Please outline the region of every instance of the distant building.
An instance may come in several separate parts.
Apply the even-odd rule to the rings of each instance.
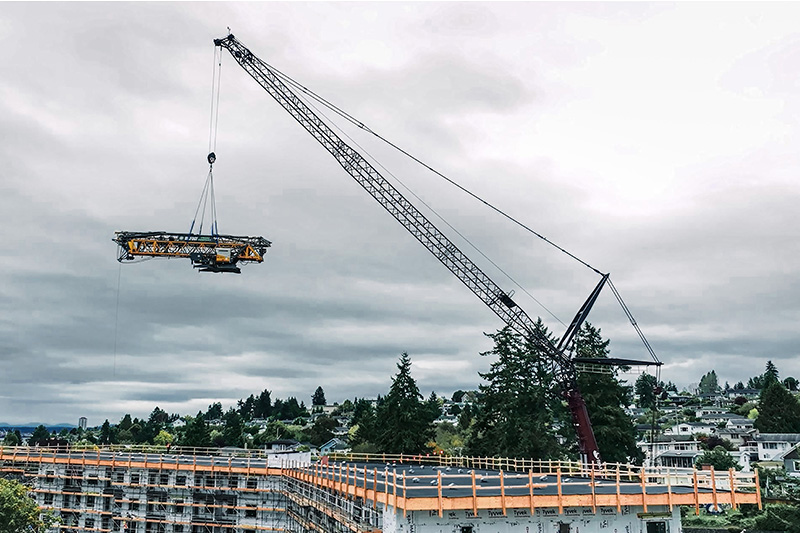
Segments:
[[[78,425],[79,429],[83,430],[87,430],[88,421],[86,417],[81,417],[80,416]]]

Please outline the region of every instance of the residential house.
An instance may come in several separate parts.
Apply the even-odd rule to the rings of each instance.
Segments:
[[[783,434],[775,433],[759,433],[752,436],[752,441],[757,445],[758,455],[758,461],[782,461],[781,457],[800,442],[800,433],[787,433]]]
[[[800,444],[797,444],[792,447],[778,457],[783,461],[784,468],[787,476],[795,478],[800,478]]]

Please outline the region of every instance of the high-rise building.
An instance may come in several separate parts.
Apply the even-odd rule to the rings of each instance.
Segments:
[[[86,417],[80,417],[79,420],[78,427],[82,430],[86,430],[87,428],[88,421]]]

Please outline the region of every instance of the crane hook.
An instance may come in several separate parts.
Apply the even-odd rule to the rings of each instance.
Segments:
[[[214,152],[210,152],[207,157],[207,159],[210,165],[213,165],[216,159],[216,156]]]

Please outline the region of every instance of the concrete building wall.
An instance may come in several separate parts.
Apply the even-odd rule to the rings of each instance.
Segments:
[[[559,514],[558,509],[552,508],[535,509],[532,515],[529,509],[508,509],[504,517],[502,510],[479,510],[477,515],[470,510],[448,511],[440,518],[437,511],[411,512],[404,516],[390,508],[384,510],[383,533],[681,533],[680,511],[677,507],[671,512],[665,507],[651,507],[646,514],[642,509],[623,506],[619,513],[615,507],[600,507],[595,514],[590,507],[576,507],[564,508],[563,514]]]

